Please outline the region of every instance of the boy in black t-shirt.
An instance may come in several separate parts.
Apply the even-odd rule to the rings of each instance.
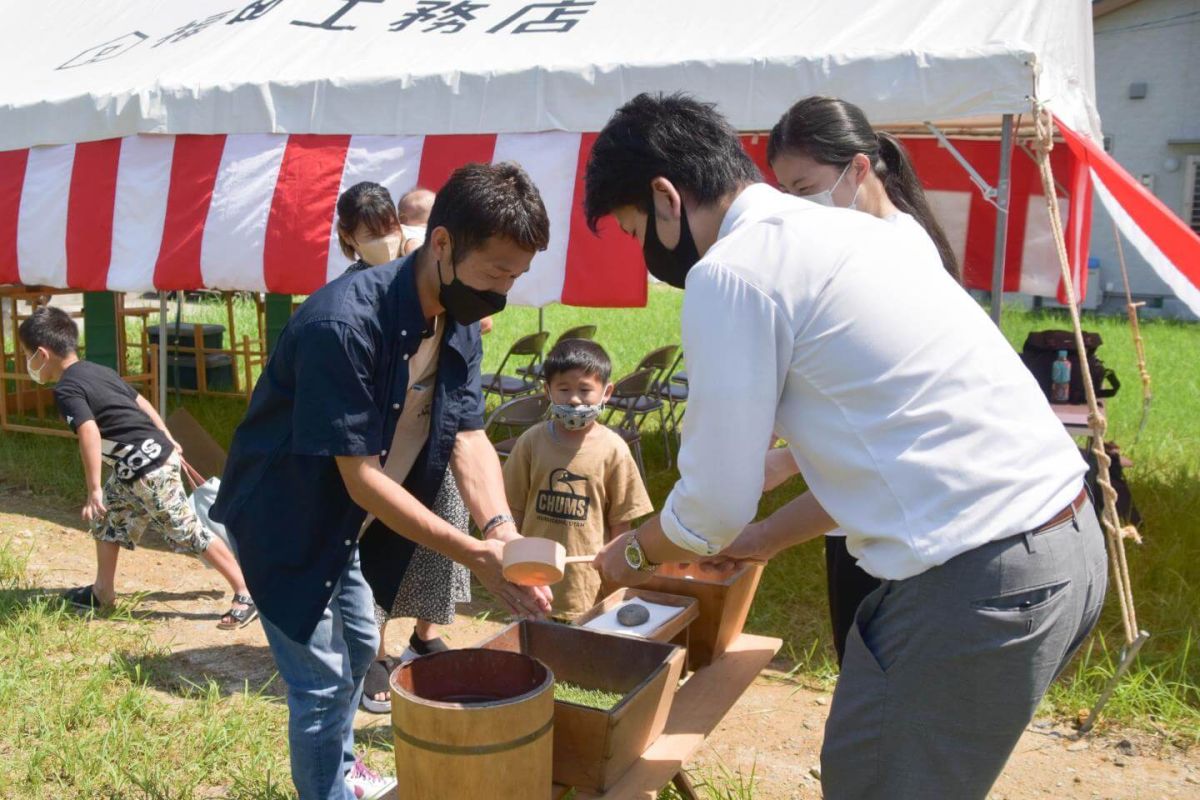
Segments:
[[[115,574],[120,547],[132,550],[147,528],[159,532],[176,552],[198,554],[218,571],[234,589],[233,603],[218,625],[225,630],[243,627],[258,616],[240,569],[229,547],[204,528],[189,505],[181,480],[180,448],[153,407],[110,368],[80,360],[76,352],[79,329],[65,312],[55,307],[40,307],[18,327],[30,377],[37,383],[57,382],[53,393],[60,412],[78,437],[89,494],[81,514],[96,541],[97,569],[94,585],[68,590],[65,599],[80,607],[96,609],[111,606],[115,599]],[[111,465],[113,472],[101,488],[101,462]]]

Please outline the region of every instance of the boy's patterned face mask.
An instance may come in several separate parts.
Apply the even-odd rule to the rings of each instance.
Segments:
[[[577,404],[562,404],[556,403],[551,405],[551,415],[553,419],[561,424],[568,430],[581,430],[597,419],[604,407],[603,403],[593,405]]]

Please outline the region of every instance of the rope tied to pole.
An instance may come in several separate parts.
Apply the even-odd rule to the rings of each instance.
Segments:
[[[1124,542],[1126,537],[1141,541],[1134,529],[1132,537],[1126,532],[1133,526],[1121,526],[1116,506],[1117,493],[1110,480],[1111,459],[1104,448],[1107,420],[1100,411],[1089,369],[1082,368],[1081,376],[1089,412],[1088,423],[1092,438],[1092,449],[1097,465],[1097,480],[1102,496],[1100,520],[1109,543],[1109,556],[1113,574],[1113,583],[1118,596],[1126,642],[1130,646],[1137,640],[1139,631]],[[1051,113],[1043,103],[1034,99],[1034,116],[1036,136],[1034,145],[1050,222],[1060,266],[1062,280],[1072,324],[1079,363],[1085,366],[1088,362],[1074,282],[1070,267],[1053,175],[1050,163],[1050,154],[1053,149],[1054,122]]]
[[[1138,310],[1145,303],[1133,301],[1130,284],[1120,231],[1114,218],[1113,229],[1126,299],[1126,311],[1130,324],[1142,387],[1143,398],[1141,419],[1134,441],[1135,446],[1147,423],[1152,400],[1151,381],[1145,354],[1144,343],[1140,330]]]

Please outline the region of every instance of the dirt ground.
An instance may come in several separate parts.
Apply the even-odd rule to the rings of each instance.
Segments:
[[[1080,741],[1061,720],[1036,720],[1025,733],[992,794],[992,799],[1023,800],[1042,797],[1126,800],[1159,800],[1163,798],[1200,798],[1200,749],[1183,750],[1163,736],[1135,731],[1109,730]],[[122,553],[118,576],[119,593],[147,592],[137,612],[153,620],[155,639],[171,652],[167,664],[181,680],[215,679],[232,692],[265,684],[275,671],[259,624],[234,632],[219,631],[214,624],[228,605],[228,590],[216,572],[190,557],[174,555],[152,541],[133,553]],[[830,696],[781,680],[783,663],[769,668],[727,716],[690,766],[715,774],[722,769],[756,777],[754,797],[763,800],[819,799],[819,748]],[[36,498],[0,489],[0,546],[10,543],[18,553],[29,553],[29,575],[34,586],[53,591],[91,582],[95,552],[73,509],[55,508]],[[448,635],[452,646],[467,646],[499,627],[500,622],[476,620],[468,607]],[[388,633],[393,652],[400,652],[412,627],[397,620]],[[359,726],[386,726],[389,718],[359,713]]]

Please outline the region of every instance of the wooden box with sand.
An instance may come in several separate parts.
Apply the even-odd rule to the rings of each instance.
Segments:
[[[762,565],[745,566],[727,575],[702,568],[696,564],[684,565],[667,563],[659,567],[653,577],[638,589],[695,598],[698,604],[698,618],[687,628],[688,668],[694,670],[707,665],[724,653],[731,643],[742,631],[762,573]]]
[[[685,658],[683,649],[669,644],[597,632],[573,626],[524,620],[507,627],[493,638],[478,645],[483,648],[520,653],[542,661],[553,673],[557,682],[554,715],[553,775],[555,783],[601,792],[613,784],[662,732],[673,701]],[[620,698],[608,710],[594,707],[611,703],[616,695]]]

